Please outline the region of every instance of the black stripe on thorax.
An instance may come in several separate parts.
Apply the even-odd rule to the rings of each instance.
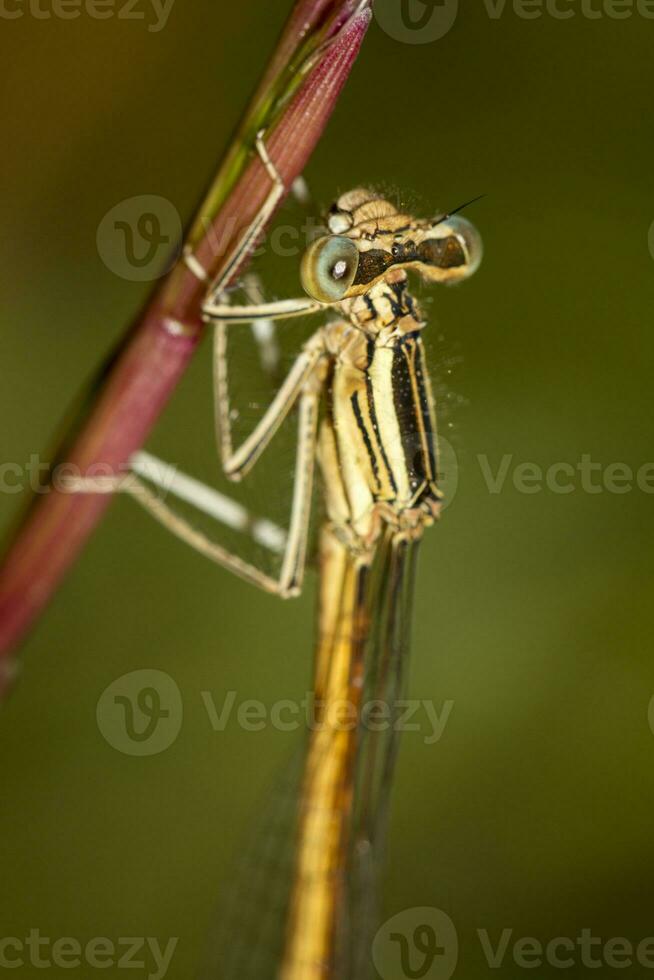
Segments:
[[[436,439],[435,422],[433,415],[433,408],[430,402],[425,376],[424,349],[422,343],[416,343],[416,376],[420,401],[420,409],[427,438],[429,470],[428,479],[435,482],[437,478],[437,465],[435,455],[435,443]]]
[[[365,374],[367,395],[370,418],[376,443],[382,460],[388,476],[389,482],[394,493],[397,494],[397,484],[384,446],[381,439],[375,403],[374,389],[369,369],[372,363],[376,349],[376,345],[373,338],[368,338],[367,345],[367,351],[368,359]]]
[[[401,438],[404,458],[412,490],[417,490],[424,482],[433,479],[435,467],[434,465],[432,421],[424,379],[422,362],[416,366],[416,354],[420,347],[416,334],[407,334],[396,347],[393,358],[393,393]]]
[[[362,437],[365,448],[368,455],[375,480],[380,489],[381,485],[377,458],[372,445],[369,432],[364,420],[359,403],[359,391],[352,394],[350,399],[356,423]]]

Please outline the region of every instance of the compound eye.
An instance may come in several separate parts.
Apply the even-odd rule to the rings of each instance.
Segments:
[[[422,271],[425,276],[433,281],[450,283],[460,281],[472,275],[480,265],[483,251],[481,239],[473,224],[461,217],[456,215],[437,222],[433,229],[433,237],[428,237],[419,244],[417,251],[418,258],[422,265]]]
[[[359,257],[358,249],[352,240],[339,236],[326,236],[315,241],[308,248],[303,257],[301,265],[301,279],[303,287],[308,295],[322,303],[334,303],[343,299],[353,283],[357,272]]]
[[[483,254],[483,249],[481,237],[474,225],[466,219],[459,215],[455,215],[447,221],[448,226],[464,248],[467,260],[466,271],[466,275],[470,276],[476,272],[482,260]]]

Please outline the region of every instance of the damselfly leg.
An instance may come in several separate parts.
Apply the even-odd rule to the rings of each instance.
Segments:
[[[255,144],[258,155],[271,180],[271,189],[256,217],[246,229],[238,243],[227,258],[218,274],[208,286],[207,298],[211,300],[221,296],[226,288],[232,281],[242,262],[253,249],[266,225],[286,192],[285,184],[269,156],[264,137],[266,132],[262,130],[257,134]],[[209,283],[209,275],[192,251],[188,247],[183,254],[184,261],[192,273],[203,282]]]
[[[261,132],[256,139],[256,149],[272,181],[272,189],[256,219],[249,227],[209,288],[203,310],[206,319],[214,324],[214,395],[217,441],[224,471],[230,480],[238,481],[250,471],[292,409],[298,406],[298,433],[294,484],[290,520],[279,578],[274,578],[212,540],[169,506],[148,485],[164,463],[149,455],[146,466],[142,455],[126,477],[69,478],[67,490],[79,493],[128,493],[173,534],[207,557],[251,583],[283,597],[295,595],[300,591],[304,571],[316,452],[316,438],[321,385],[319,362],[324,353],[324,341],[320,331],[306,344],[273,401],[252,433],[235,452],[232,445],[227,369],[227,322],[238,323],[288,318],[320,310],[323,304],[304,299],[236,307],[219,302],[235,271],[254,246],[285,191],[284,185],[268,153]],[[234,526],[230,502],[210,488],[175,470],[166,481],[165,489],[210,516]],[[189,252],[183,259],[198,278],[207,279],[206,272]],[[261,521],[254,520],[247,528],[261,527]]]

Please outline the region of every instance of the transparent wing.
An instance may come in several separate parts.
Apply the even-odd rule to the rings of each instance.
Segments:
[[[196,980],[276,980],[278,968],[283,956],[286,922],[293,877],[294,846],[297,827],[299,790],[301,786],[305,755],[303,747],[299,745],[287,766],[273,782],[252,825],[251,832],[235,864],[230,895],[216,909],[215,926],[207,940],[207,950]]]
[[[366,654],[363,704],[368,706],[380,702],[388,706],[388,724],[380,731],[363,721],[360,730],[355,773],[354,802],[347,883],[347,896],[340,922],[342,959],[337,976],[361,980],[373,975],[371,952],[374,935],[380,924],[378,907],[379,875],[382,868],[390,798],[399,743],[399,719],[407,674],[418,542],[396,542],[390,535],[375,561],[369,599],[371,625]]]

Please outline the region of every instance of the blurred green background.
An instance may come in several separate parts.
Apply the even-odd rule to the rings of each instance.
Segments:
[[[458,289],[432,292],[434,373],[440,351],[456,368],[440,389],[459,466],[457,495],[421,549],[409,694],[454,706],[441,741],[428,746],[419,732],[404,735],[393,799],[384,905],[387,915],[415,906],[439,907],[455,921],[461,949],[456,977],[521,976],[509,950],[500,970],[489,971],[476,930],[519,937],[626,937],[635,943],[654,934],[654,738],[647,719],[654,683],[652,649],[652,496],[640,490],[588,493],[577,474],[572,493],[519,492],[512,475],[519,464],[600,463],[596,485],[616,461],[637,469],[654,458],[651,436],[654,266],[647,239],[654,216],[652,90],[653,21],[639,15],[590,19],[572,2],[573,19],[523,19],[509,6],[495,19],[483,4],[467,5],[446,35],[431,44],[405,44],[373,23],[360,60],[306,177],[324,206],[340,191],[367,182],[437,212],[485,192],[469,214],[485,238],[485,260],[475,279]],[[21,682],[2,713],[2,936],[24,937],[33,928],[50,937],[180,937],[167,977],[189,979],[199,966],[217,898],[231,888],[233,856],[292,739],[279,731],[212,730],[200,692],[264,701],[301,697],[309,681],[316,575],[299,601],[284,603],[258,593],[179,545],[128,500],[118,499],[24,648]],[[162,194],[188,220],[241,113],[291,4],[176,2],[162,31],[147,31],[147,20],[39,19],[31,14],[1,23],[3,233],[0,248],[2,462],[27,463],[31,453],[43,454],[74,396],[122,333],[150,287],[110,273],[96,250],[96,228],[110,207],[136,194]],[[106,742],[96,725],[96,704],[109,683],[136,669],[160,669],[175,679],[184,703],[183,729],[170,749],[145,759],[121,754]],[[163,421],[156,447],[165,453],[164,430],[197,457],[213,452],[206,348]],[[502,491],[489,493],[483,463],[496,473],[505,455],[511,457]],[[22,505],[19,495],[1,494],[2,529],[8,528]],[[52,970],[47,976],[95,975],[95,969]],[[15,977],[43,974],[28,964]],[[576,956],[575,976],[591,972]],[[544,963],[539,977],[561,973]]]

